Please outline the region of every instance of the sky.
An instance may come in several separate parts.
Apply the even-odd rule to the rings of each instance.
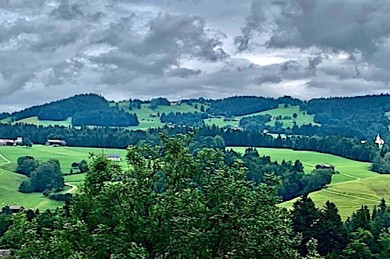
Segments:
[[[390,93],[390,0],[165,0],[0,0],[0,112],[7,112],[83,93],[98,93],[110,100],[126,100],[130,98],[150,99],[156,97],[165,97],[172,100],[201,97],[210,98],[220,98],[239,95],[252,95],[274,97],[288,95],[304,99],[324,97]]]

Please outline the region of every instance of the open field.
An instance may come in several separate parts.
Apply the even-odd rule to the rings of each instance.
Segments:
[[[18,188],[21,182],[28,177],[14,173],[15,166],[11,164],[9,165],[0,167],[0,207],[8,205],[22,205],[26,208],[33,208],[46,209],[55,208],[63,204],[60,202],[54,201],[44,197],[41,193],[25,194],[18,192]]]
[[[20,123],[23,123],[36,125],[39,126],[46,126],[44,127],[51,126],[62,126],[67,127],[72,125],[71,120],[71,118],[66,119],[68,120],[62,121],[56,121],[44,120],[40,120],[36,117],[31,117],[17,121]]]
[[[332,182],[328,188],[309,194],[318,207],[322,207],[325,202],[329,200],[335,203],[339,209],[341,216],[345,219],[364,204],[371,207],[378,204],[382,197],[390,199],[390,175],[382,175],[369,171],[370,164],[355,161],[332,155],[306,151],[297,151],[286,149],[258,148],[260,155],[270,156],[272,160],[276,161],[289,160],[293,161],[298,159],[303,163],[306,174],[314,169],[315,164],[324,163],[333,164],[340,173],[332,177]],[[280,204],[281,207],[290,208],[295,200]],[[244,152],[245,148],[232,148],[240,152]]]
[[[306,114],[306,113],[300,110],[299,106],[292,106],[284,107],[284,105],[279,105],[279,107],[274,109],[269,110],[257,113],[254,113],[235,117],[231,120],[224,120],[224,118],[220,118],[206,119],[205,122],[208,125],[215,125],[221,127],[238,127],[239,122],[242,118],[260,115],[272,115],[273,120],[267,123],[269,126],[274,126],[276,121],[283,123],[283,128],[293,127],[294,122],[299,126],[311,124],[314,125],[319,125],[314,122],[314,116]],[[298,115],[296,119],[292,118],[294,113]],[[274,119],[279,116],[283,118],[280,120]]]
[[[309,124],[317,125],[314,121],[314,116],[307,114],[299,109],[299,106],[291,106],[285,107],[281,104],[278,108],[269,110],[262,112],[244,115],[245,116],[238,116],[229,120],[225,120],[225,118],[212,118],[204,120],[205,124],[210,126],[215,125],[219,127],[231,127],[235,128],[239,126],[240,119],[246,117],[260,115],[272,115],[273,119],[268,125],[273,126],[276,121],[282,122],[284,128],[292,127],[295,123],[299,126]],[[137,116],[140,124],[137,126],[127,128],[131,130],[146,130],[152,128],[162,127],[166,124],[161,123],[159,115],[172,112],[187,113],[200,112],[200,107],[203,105],[199,103],[193,103],[191,106],[185,103],[179,104],[174,104],[170,106],[159,106],[155,109],[150,109],[148,104],[142,104],[140,109],[129,109],[129,102],[125,101],[116,103],[112,103],[109,105],[114,106],[118,105],[118,107],[130,113],[135,113]],[[19,122],[36,125],[49,126],[57,125],[66,127],[71,126],[71,117],[64,121],[44,121],[40,120],[36,117],[31,117],[17,121]],[[292,117],[295,112],[299,116],[295,119]],[[280,115],[283,118],[279,120],[274,119]],[[10,120],[5,119],[0,122],[6,123]],[[205,110],[210,106],[203,104]]]
[[[52,158],[59,159],[63,173],[70,170],[72,162],[79,162],[83,159],[88,159],[90,153],[99,154],[103,152],[107,154],[115,153],[120,155],[124,159],[119,163],[124,167],[128,166],[125,161],[126,150],[114,149],[87,148],[71,147],[55,147],[35,145],[31,148],[21,147],[15,146],[17,147],[0,147],[0,207],[13,204],[22,205],[26,208],[37,208],[41,209],[54,208],[62,205],[64,203],[51,200],[45,197],[41,193],[25,194],[18,192],[18,188],[20,184],[27,177],[15,173],[16,163],[18,157],[27,155],[32,156],[36,159],[41,161],[45,161]],[[65,177],[65,182],[76,186],[82,183],[82,182],[86,174],[78,174]]]

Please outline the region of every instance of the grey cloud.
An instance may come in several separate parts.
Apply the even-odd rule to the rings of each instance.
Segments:
[[[241,43],[240,47],[245,48],[247,43],[252,39],[252,34],[257,31],[269,34],[268,47],[279,48],[293,47],[306,48],[313,46],[337,50],[342,50],[351,52],[357,50],[367,54],[371,54],[377,51],[379,43],[390,35],[390,30],[388,14],[390,10],[390,2],[386,0],[317,0],[313,1],[291,0],[284,1],[270,0],[254,0],[252,6],[251,12],[247,19],[247,24],[243,29],[243,36],[239,38]]]
[[[277,96],[287,94],[303,98],[361,93],[389,92],[389,42],[381,40],[388,34],[388,26],[384,23],[389,4],[382,0],[369,5],[374,0],[356,1],[317,0],[309,2],[300,0],[277,1],[265,0],[212,0],[112,0],[90,1],[64,0],[0,0],[0,91],[0,110],[10,110],[61,98],[84,92],[96,92],[115,99],[139,98],[148,99],[159,95],[174,99],[196,97],[218,98],[234,95],[256,95]],[[269,51],[287,61],[281,64],[256,66],[256,60],[261,61],[262,55],[269,57]],[[232,42],[243,26],[243,34],[236,40],[243,52],[238,54]],[[338,15],[329,16],[333,6],[338,6]],[[252,56],[254,64],[245,58],[246,54]],[[349,58],[336,56],[348,52]]]

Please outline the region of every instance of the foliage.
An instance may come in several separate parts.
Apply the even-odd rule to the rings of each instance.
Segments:
[[[51,159],[44,163],[40,163],[36,169],[31,173],[30,178],[22,182],[19,188],[20,191],[25,193],[38,192],[42,192],[45,190],[61,190],[64,186],[64,180],[63,175],[61,171],[60,165],[58,160]]]
[[[384,113],[390,110],[390,95],[379,95],[375,96],[369,96],[340,98],[318,99],[310,100],[307,104],[307,110],[309,114],[315,114],[315,121],[323,125],[317,129],[317,134],[322,135],[335,135],[367,139],[373,139],[378,133],[386,137],[389,136],[388,127],[390,125],[390,121]]]
[[[39,164],[39,162],[32,157],[30,156],[22,156],[17,159],[17,164],[16,173],[19,173],[28,176],[30,176],[33,171],[35,171]]]
[[[157,147],[130,147],[128,151],[129,171],[123,172],[119,166],[103,157],[96,157],[91,165],[84,184],[80,191],[64,209],[53,214],[36,217],[30,222],[24,217],[20,215],[15,218],[14,224],[5,234],[2,244],[12,249],[14,256],[26,258],[46,258],[55,253],[58,258],[110,258],[242,258],[298,258],[293,247],[296,241],[293,237],[287,212],[275,206],[278,199],[276,195],[278,180],[269,175],[267,183],[255,185],[245,179],[246,169],[237,161],[231,166],[225,165],[221,152],[208,149],[201,150],[195,155],[191,154],[187,146],[189,140],[185,136],[174,139],[163,137],[163,146]],[[164,189],[156,190],[157,182],[162,182]]]
[[[245,115],[249,114],[263,111],[275,108],[277,108],[278,104],[274,99],[261,97],[251,97],[248,96],[244,97],[232,97],[224,99],[219,100],[212,102],[211,107],[206,111],[213,115],[222,115],[228,117]]]
[[[270,115],[258,115],[256,116],[244,117],[240,120],[239,125],[241,127],[247,130],[256,131],[261,131],[266,128],[266,123],[272,120]]]
[[[181,125],[191,127],[200,127],[204,126],[204,122],[203,119],[207,118],[207,114],[197,113],[174,113],[172,112],[167,114],[163,113],[160,119],[162,123],[169,123],[177,125]]]
[[[65,120],[69,117],[71,117],[78,112],[86,111],[91,110],[96,110],[107,109],[109,105],[107,100],[102,97],[98,95],[92,94],[85,94],[81,95],[77,95],[73,97],[49,103],[43,105],[37,106],[32,107],[19,112],[12,113],[11,115],[15,120],[19,120],[30,117],[37,116],[41,120],[47,120],[60,121]]]
[[[156,109],[159,105],[164,106],[170,106],[170,103],[168,99],[164,98],[155,98],[157,99],[152,99],[149,104],[149,108],[152,109]]]
[[[93,110],[78,112],[72,117],[72,124],[75,126],[85,126],[89,125],[96,126],[109,126],[124,127],[135,126],[140,125],[136,114],[130,114],[122,110],[115,108],[109,108],[111,109],[99,110]]]

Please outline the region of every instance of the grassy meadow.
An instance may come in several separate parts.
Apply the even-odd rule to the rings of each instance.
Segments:
[[[390,175],[381,175],[370,171],[370,163],[364,163],[328,154],[306,151],[295,151],[290,149],[258,148],[260,155],[270,156],[272,160],[281,162],[284,158],[285,162],[289,160],[294,161],[298,159],[303,163],[305,169],[305,173],[311,172],[316,164],[326,163],[334,165],[339,174],[332,176],[332,182],[327,188],[310,194],[310,196],[318,207],[322,207],[325,202],[329,200],[337,205],[341,216],[345,219],[364,204],[372,208],[374,205],[378,205],[382,197],[390,199]],[[280,207],[290,208],[295,200],[291,200],[281,204]],[[239,152],[244,152],[245,148],[232,148]]]
[[[219,118],[210,118],[204,120],[205,124],[210,126],[215,125],[219,127],[231,127],[235,128],[239,126],[240,119],[247,117],[259,115],[270,115],[274,118],[281,116],[282,120],[273,120],[267,124],[273,127],[276,121],[282,122],[284,128],[292,127],[295,122],[298,126],[310,124],[317,125],[314,121],[314,116],[307,114],[299,109],[299,106],[293,106],[283,107],[285,106],[280,104],[278,108],[269,110],[262,112],[244,115],[245,116],[238,116],[228,120],[223,117]],[[191,105],[184,103],[173,104],[170,106],[159,106],[155,109],[150,109],[148,104],[142,104],[140,109],[129,109],[129,102],[125,101],[116,103],[112,102],[110,106],[116,106],[130,113],[135,113],[137,116],[140,124],[137,126],[127,128],[131,130],[146,130],[152,128],[164,127],[166,125],[159,120],[162,113],[168,113],[172,112],[187,113],[200,112],[201,103],[194,103]],[[64,121],[58,121],[40,120],[36,117],[30,117],[16,122],[45,126],[53,126],[55,125],[68,127],[72,125],[70,118]],[[295,112],[299,116],[295,119],[292,117]],[[8,119],[4,119],[1,123],[6,123]],[[207,105],[203,104],[205,109],[210,107]]]
[[[77,147],[53,147],[47,146],[35,145],[31,148],[16,146],[17,147],[10,146],[0,147],[0,207],[7,205],[22,205],[26,208],[37,208],[41,209],[54,208],[62,205],[64,203],[51,200],[42,195],[41,193],[25,194],[19,192],[18,188],[21,182],[28,177],[15,173],[17,158],[21,156],[31,156],[40,161],[45,161],[52,158],[60,160],[61,168],[64,173],[70,171],[72,162],[79,162],[83,159],[89,160],[88,159],[91,153],[98,154],[104,153],[109,154],[113,153],[118,154],[122,157],[122,161],[119,163],[124,167],[128,166],[125,161],[126,150],[118,149],[85,148]],[[83,182],[85,174],[77,174],[75,175],[65,176],[65,182],[77,186]]]
[[[284,105],[279,105],[279,107],[274,109],[269,110],[257,113],[248,114],[243,116],[237,116],[229,120],[225,120],[224,118],[211,118],[205,120],[206,125],[215,125],[221,127],[239,127],[239,122],[242,118],[260,115],[272,115],[273,120],[267,123],[269,126],[274,126],[276,121],[283,123],[283,128],[288,128],[288,127],[292,128],[295,122],[299,126],[311,124],[314,125],[319,125],[314,122],[314,115],[309,115],[304,112],[300,110],[299,106],[292,106],[284,107]],[[293,116],[295,112],[298,116],[294,120]],[[274,119],[279,116],[283,118],[280,120]]]

